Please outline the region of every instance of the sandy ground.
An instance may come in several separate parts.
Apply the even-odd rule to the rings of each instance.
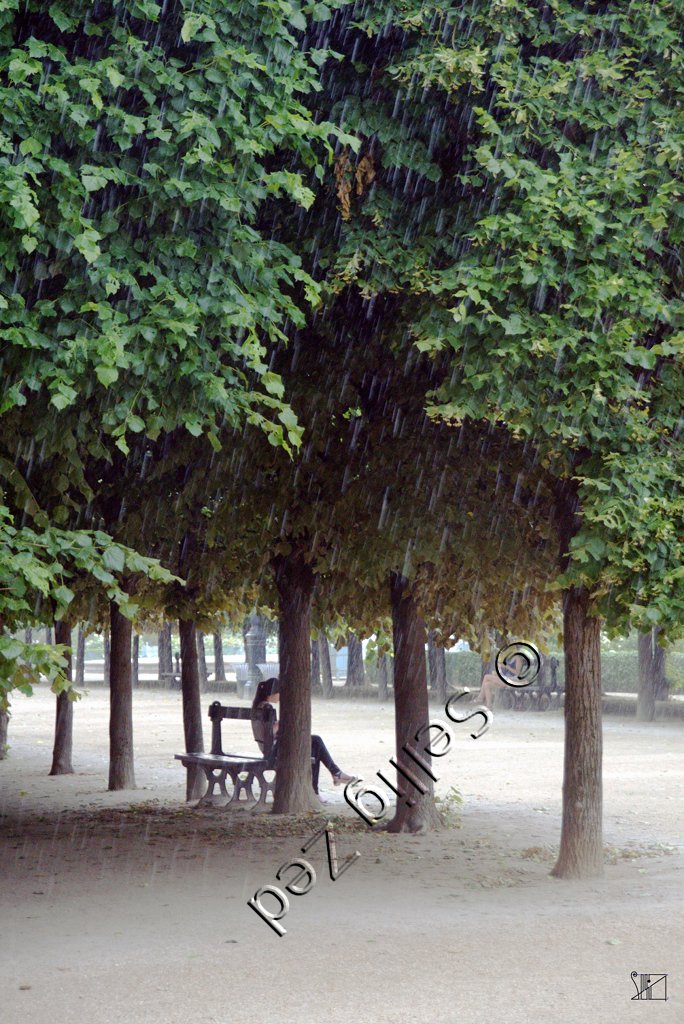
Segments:
[[[318,880],[307,896],[292,896],[281,939],[246,904],[260,886],[276,884],[275,871],[294,858],[325,817],[294,820],[184,805],[184,771],[172,755],[183,749],[180,694],[139,690],[135,699],[137,790],[107,794],[107,695],[96,688],[75,707],[74,776],[48,778],[55,698],[45,692],[16,700],[10,725],[10,756],[0,764],[1,1024],[189,1024],[393,1024],[553,1022],[611,1024],[633,1019],[684,1021],[684,813],[684,724],[670,721],[643,726],[618,718],[605,719],[605,878],[588,882],[562,882],[548,877],[559,837],[562,760],[562,714],[496,713],[490,732],[474,742],[468,725],[455,726],[454,748],[437,764],[438,796],[461,790],[460,826],[429,837],[372,834],[325,779],[340,861],[356,849],[362,854],[337,881],[330,881],[322,842],[308,852]],[[393,753],[393,707],[338,699],[314,704],[314,730],[322,734],[342,768],[370,780]],[[668,974],[668,1002],[635,1002],[631,972]],[[232,723],[240,731],[238,749],[250,749],[249,723]]]

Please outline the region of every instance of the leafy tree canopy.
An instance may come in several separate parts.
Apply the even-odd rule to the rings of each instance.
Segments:
[[[338,210],[332,244],[311,248],[329,291],[356,288],[371,301],[383,293],[402,295],[402,309],[393,309],[393,331],[399,343],[408,336],[421,351],[451,359],[452,372],[433,395],[432,412],[456,425],[468,420],[499,424],[529,444],[530,457],[557,483],[557,511],[576,519],[564,535],[573,555],[558,585],[587,584],[610,629],[660,622],[676,632],[684,619],[682,564],[684,462],[680,422],[683,401],[682,190],[683,11],[680,3],[601,4],[502,2],[438,3],[429,7],[409,1],[372,6],[353,4],[332,19],[325,41],[347,56],[342,66],[326,65],[319,112],[363,140],[357,158],[342,148],[334,165]]]
[[[262,232],[259,218],[264,201],[310,206],[314,193],[289,166],[293,158],[319,181],[332,125],[312,118],[302,98],[315,87],[325,51],[302,51],[294,34],[304,22],[298,5],[137,0],[40,4],[34,0],[1,0],[0,9],[0,321],[4,389],[0,404],[3,501],[16,518],[3,532],[3,566],[12,582],[0,592],[0,616],[14,619],[23,579],[41,576],[40,530],[56,577],[69,566],[59,559],[74,547],[60,531],[87,523],[94,492],[85,469],[90,461],[113,463],[113,450],[127,455],[133,437],[159,438],[173,429],[207,437],[216,448],[220,429],[246,421],[262,429],[274,445],[297,446],[301,432],[284,400],[282,383],[265,362],[266,343],[284,337],[285,325],[303,323],[305,306],[318,300],[318,286],[303,269],[299,254]],[[35,480],[49,521],[36,521],[25,477]],[[314,18],[326,15],[322,4],[304,9]],[[23,575],[31,552],[38,558],[32,574]],[[100,543],[91,530],[91,550]]]
[[[95,580],[108,598],[117,602],[125,613],[132,617],[136,607],[118,584],[120,573],[142,574],[160,584],[172,582],[173,576],[154,560],[142,556],[132,549],[113,542],[110,536],[99,531],[65,531],[45,523],[37,532],[29,527],[17,530],[7,507],[0,505],[0,586],[2,590],[2,615],[0,619],[0,709],[7,707],[9,692],[16,687],[29,694],[39,674],[46,676],[57,693],[69,685],[62,673],[65,663],[62,657],[63,647],[44,644],[25,644],[20,638],[11,636],[9,631],[21,624],[42,618],[47,621],[68,617],[75,594],[75,580],[84,575]]]

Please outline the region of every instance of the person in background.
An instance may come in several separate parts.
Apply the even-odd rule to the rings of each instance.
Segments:
[[[504,680],[510,680],[514,682],[518,680],[521,669],[520,660],[516,654],[512,658],[508,659],[508,664],[504,664],[501,671],[504,678],[503,680],[496,672],[492,672],[485,674],[482,680],[480,690],[475,699],[476,702],[484,704],[487,708],[492,709],[496,692],[504,688],[507,684]]]
[[[311,755],[314,762],[312,766],[312,781],[314,790],[318,796],[318,783],[319,771],[321,763],[328,769],[336,786],[353,781],[354,777],[342,771],[334,761],[321,737],[317,735],[311,735]],[[279,680],[275,677],[258,683],[252,705],[253,712],[267,704],[275,705],[279,700]],[[272,724],[274,740],[271,756],[271,760],[274,765],[277,759],[277,746],[278,722],[276,719]]]

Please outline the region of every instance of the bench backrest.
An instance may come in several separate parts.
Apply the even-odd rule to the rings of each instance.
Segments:
[[[245,720],[251,721],[253,734],[266,759],[270,757],[274,741],[273,730],[273,724],[276,719],[276,711],[272,705],[267,704],[253,712],[251,707],[234,707],[221,705],[220,701],[215,701],[210,705],[208,714],[212,721],[212,739],[211,754],[222,754],[221,724],[224,719]]]

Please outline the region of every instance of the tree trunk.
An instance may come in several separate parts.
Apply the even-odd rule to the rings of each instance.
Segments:
[[[181,683],[184,732],[186,751],[190,753],[204,753],[200,691],[201,683],[198,653],[199,641],[194,621],[181,619],[179,623],[181,664]],[[206,781],[203,771],[197,766],[192,766],[187,769],[186,794],[186,801],[201,798],[206,788]]]
[[[8,734],[8,730],[9,714],[7,710],[0,708],[0,760],[6,759],[8,748],[7,740]]]
[[[434,782],[404,750],[404,745],[417,750],[416,733],[429,722],[429,713],[425,651],[426,629],[413,598],[408,580],[399,574],[392,573],[390,577],[394,652],[394,687],[397,787],[399,793],[394,817],[388,826],[388,832],[425,832],[441,828],[442,822],[434,802]],[[429,769],[432,758],[421,749],[420,756]],[[415,778],[419,785],[413,785],[403,773]]]
[[[334,694],[332,670],[330,652],[327,637],[324,632],[320,632],[318,639],[319,658],[321,670],[321,684],[323,697],[327,699],[332,698]]]
[[[174,671],[172,645],[172,639],[171,624],[165,621],[158,636],[158,659],[159,665],[158,670],[159,674],[158,678],[159,684],[168,688],[172,688],[172,679]]]
[[[132,648],[132,686],[137,687],[139,683],[139,659],[140,635],[136,633],[133,635]]]
[[[73,702],[65,691],[56,696],[55,730],[52,763],[49,775],[73,774],[72,757],[73,711]],[[64,645],[68,648],[65,655],[67,663],[65,670],[65,676],[71,683],[72,677],[71,629],[68,622],[63,620],[55,622],[55,643]]]
[[[85,679],[85,632],[83,626],[79,626],[77,634],[76,658],[74,684],[76,688],[83,687]]]
[[[313,639],[311,641],[311,685],[312,693],[321,694],[321,665],[318,641]]]
[[[6,758],[8,750],[7,737],[8,733],[9,713],[8,709],[0,707],[0,761]],[[0,635],[4,634],[4,625],[0,617]],[[32,642],[28,635],[29,631],[27,629],[25,641],[27,644]],[[4,693],[5,701],[8,699],[8,694]]]
[[[222,682],[226,681],[225,666],[223,657],[222,638],[221,631],[217,631],[213,633],[214,656],[214,676],[216,682]]]
[[[106,686],[110,686],[111,674],[111,654],[110,631],[109,629],[105,629],[103,637],[104,676],[104,682]]]
[[[495,669],[495,659],[494,644],[491,630],[487,628],[482,632],[480,632],[479,636],[481,659],[481,675],[480,684],[485,675],[492,673]],[[485,658],[483,653],[487,648],[487,644],[489,648],[489,656]]]
[[[430,683],[430,687],[433,691],[436,698],[443,706],[446,702],[447,679],[446,672],[446,653],[444,647],[438,646],[435,642],[435,631],[429,631],[428,636],[428,662]]]
[[[602,747],[600,641],[600,620],[587,615],[591,595],[583,588],[572,588],[564,596],[565,704],[565,738],[562,824],[559,856],[551,873],[558,878],[587,878],[601,875],[603,871],[602,816]]]
[[[435,640],[436,630],[428,630],[427,635],[427,671],[428,685],[429,689],[434,691],[436,683],[436,649]]]
[[[656,701],[666,688],[664,675],[665,663],[665,651],[658,643],[659,628],[655,627],[648,633],[639,635],[638,642],[639,682],[636,716],[638,721],[647,722],[653,721],[655,717]]]
[[[206,654],[204,642],[205,634],[196,629],[197,659],[200,687],[200,692],[205,692],[208,688],[208,675],[206,659]],[[182,659],[182,650],[181,652],[181,661]]]
[[[378,664],[377,668],[378,680],[378,700],[383,702],[388,700],[388,692],[390,669],[390,659],[386,653],[378,654]]]
[[[33,632],[31,627],[25,628],[25,642],[28,646],[32,643],[33,639]]]
[[[45,628],[45,632],[44,643],[51,645],[53,642],[53,636],[51,627],[47,626]]]
[[[110,724],[109,728],[110,742],[109,791],[115,791],[135,788],[133,739],[131,642],[132,636],[132,622],[122,614],[115,602],[110,602],[111,655],[110,698]]]
[[[362,643],[353,633],[349,633],[347,641],[348,652],[347,667],[347,674],[345,686],[350,687],[361,687],[364,683],[364,674],[363,651]]]
[[[654,675],[655,683],[654,687],[656,700],[667,700],[669,695],[669,683],[665,675],[666,667],[666,652],[657,641],[660,631],[660,627],[654,627]]]
[[[318,807],[312,786],[311,765],[311,679],[310,653],[311,608],[314,580],[314,574],[300,551],[294,551],[286,556],[278,556],[272,562],[279,599],[279,644],[281,720],[279,725],[277,770],[273,812],[287,814],[305,813]]]

